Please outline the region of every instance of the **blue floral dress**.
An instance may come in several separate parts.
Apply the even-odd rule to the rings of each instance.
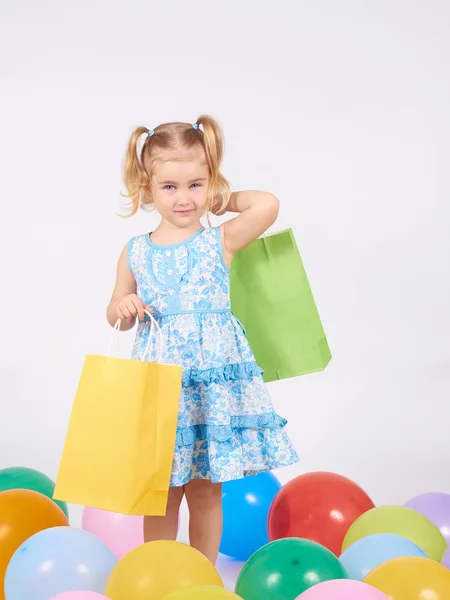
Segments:
[[[183,366],[182,388],[171,482],[170,486],[182,486],[192,479],[208,479],[214,482],[225,482],[294,463],[299,459],[284,429],[286,421],[275,413],[259,368],[240,324],[231,312],[229,270],[223,259],[221,238],[219,228],[202,229],[185,241],[176,245],[160,246],[153,243],[148,234],[132,238],[128,245],[128,265],[137,282],[137,294],[142,301],[153,308],[154,316],[162,330],[164,342],[161,362]],[[160,350],[155,335],[150,341],[150,351],[144,356],[150,333],[150,319],[139,322],[133,350],[133,358],[155,360]]]

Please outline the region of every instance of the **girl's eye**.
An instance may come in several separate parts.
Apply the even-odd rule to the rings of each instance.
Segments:
[[[174,188],[174,186],[169,184],[165,186],[164,185],[164,189]]]
[[[192,185],[192,186],[196,186],[201,187],[201,184],[199,183],[195,183],[193,184]]]

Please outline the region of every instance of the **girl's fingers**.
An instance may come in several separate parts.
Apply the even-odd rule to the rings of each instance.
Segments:
[[[124,313],[124,318],[128,318],[128,319],[132,317],[133,316],[128,307],[129,306],[123,306],[122,309],[123,315]]]
[[[130,298],[127,306],[130,312],[133,317],[137,316],[139,311],[139,302],[138,300],[134,298]]]
[[[129,319],[138,316],[140,320],[144,320],[145,316],[144,314],[144,310],[152,311],[152,309],[143,304],[141,300],[135,295],[130,295],[123,300],[117,307],[118,318],[123,319]]]
[[[137,299],[132,300],[133,304],[134,307],[137,313],[139,320],[144,320],[144,307],[142,303],[139,299],[135,298]]]

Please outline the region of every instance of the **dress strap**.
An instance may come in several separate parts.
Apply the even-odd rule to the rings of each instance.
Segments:
[[[213,228],[215,232],[216,236],[216,241],[218,249],[218,251],[222,265],[226,270],[228,273],[230,270],[228,266],[225,262],[224,257],[223,246],[221,234],[220,230],[220,226]]]

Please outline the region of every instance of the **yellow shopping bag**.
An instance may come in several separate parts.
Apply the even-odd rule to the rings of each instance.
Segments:
[[[56,499],[130,515],[165,516],[175,443],[182,375],[182,367],[149,362],[92,355],[87,355],[75,398],[54,493]],[[163,345],[162,333],[153,317],[149,313],[152,324],[147,351],[154,332],[159,332],[160,357]],[[119,320],[114,328],[113,337],[120,324]]]

